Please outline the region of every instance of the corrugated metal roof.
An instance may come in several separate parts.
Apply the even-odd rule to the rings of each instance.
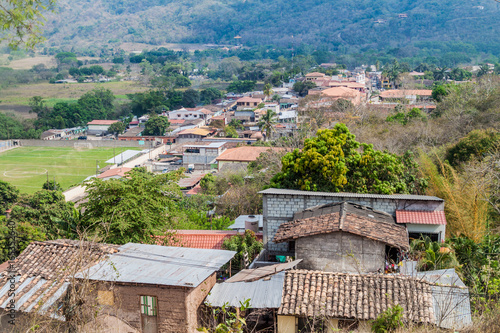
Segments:
[[[396,219],[397,223],[423,224],[440,225],[445,225],[447,224],[445,215],[444,211],[414,211],[396,210]]]
[[[285,277],[285,272],[280,272],[268,278],[250,282],[240,282],[216,284],[212,289],[205,302],[208,306],[217,307],[221,307],[225,304],[235,307],[240,306],[240,302],[250,299],[250,308],[258,309],[259,308],[279,308],[281,304],[282,294]]]
[[[87,276],[92,280],[106,281],[128,283],[134,283],[193,287],[197,286],[226,263],[235,255],[234,251],[199,249],[128,243],[120,247],[118,252],[109,256],[109,258],[91,267],[85,274],[79,273],[76,277],[81,278]]]
[[[445,201],[442,199],[437,197],[431,196],[414,195],[400,194],[387,195],[379,194],[362,194],[358,193],[336,192],[322,192],[306,191],[283,189],[278,189],[272,188],[259,192],[260,194],[281,195],[296,195],[319,196],[341,197],[344,198],[356,198],[379,199],[408,200],[431,201]]]
[[[253,269],[245,269],[239,272],[235,275],[226,281],[226,283],[244,282],[248,282],[257,280],[267,276],[275,274],[282,271],[291,269],[298,265],[303,259],[299,259],[291,262],[265,266],[259,268]]]

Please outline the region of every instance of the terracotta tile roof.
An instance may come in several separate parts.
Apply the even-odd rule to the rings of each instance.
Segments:
[[[255,161],[260,155],[260,154],[269,150],[276,150],[276,148],[264,147],[246,146],[241,147],[228,149],[216,158],[217,161],[227,161],[248,162]]]
[[[405,228],[396,224],[392,216],[386,213],[374,210],[368,207],[356,204],[345,202],[314,207],[295,214],[293,221],[288,222],[281,224],[276,233],[273,241],[277,243],[304,237],[341,231],[350,233],[385,243],[391,246],[405,249],[409,249],[409,241],[407,232]]]
[[[247,97],[243,97],[236,100],[237,103],[243,102],[246,103],[246,102],[251,103],[261,103],[262,101],[263,100],[259,98],[255,98],[246,96]]]
[[[189,129],[183,130],[177,134],[181,135],[186,134],[191,134],[205,136],[209,135],[212,131],[207,129],[197,128],[192,128],[194,129]]]
[[[331,87],[333,88],[329,88],[322,91],[322,95],[330,97],[356,97],[360,94],[357,90],[345,87]]]
[[[124,177],[126,172],[127,172],[133,169],[131,168],[124,167],[120,167],[118,168],[110,169],[104,172],[97,176],[97,178],[102,178],[100,179],[117,176]]]
[[[432,304],[431,288],[428,282],[409,277],[373,274],[362,275],[299,270],[286,271],[282,297],[282,303],[278,311],[278,315],[314,316],[366,320],[374,319],[389,307],[398,304],[404,308],[403,316],[405,320],[424,323],[434,323],[435,316]]]
[[[186,121],[183,119],[171,119],[168,121],[172,124],[182,124]]]
[[[93,264],[103,259],[109,254],[117,252],[117,246],[105,244],[99,244],[62,239],[61,240],[31,243],[12,263],[16,270],[14,274],[18,276],[15,295],[18,309],[24,312],[47,312],[51,306],[58,303],[60,298],[65,292],[72,274]],[[0,293],[0,304],[4,304],[9,298],[4,287],[9,283],[10,274],[6,274],[0,277],[0,285],[3,293]],[[54,317],[61,319],[62,315],[55,310],[51,311]]]
[[[379,96],[382,98],[402,98],[406,96],[412,95],[423,96],[431,96],[432,94],[432,90],[402,90],[394,89],[392,90],[388,90],[381,92]]]
[[[114,123],[119,122],[119,120],[94,120],[92,121],[87,123],[87,125],[110,125]]]
[[[438,225],[446,225],[447,223],[444,211],[412,211],[396,210],[396,219],[397,223],[427,224]]]
[[[324,77],[325,75],[324,73],[316,72],[312,72],[305,75],[307,77]]]
[[[222,246],[224,239],[237,235],[239,231],[233,230],[177,230],[173,236],[173,241],[169,243],[169,246],[184,247],[204,249],[222,249]],[[257,238],[262,241],[262,233],[256,233]]]
[[[197,185],[187,192],[186,191],[186,195],[196,195],[202,192],[203,191],[200,185],[201,184],[197,184]]]

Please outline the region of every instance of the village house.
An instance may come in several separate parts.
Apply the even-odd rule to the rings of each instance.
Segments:
[[[218,169],[220,172],[223,168],[227,167],[246,168],[250,162],[254,161],[263,153],[269,151],[273,151],[277,150],[276,148],[264,147],[248,146],[239,147],[228,149],[216,158],[218,165]]]
[[[418,102],[431,101],[432,99],[432,90],[404,90],[395,89],[391,90],[387,90],[380,93],[379,97],[381,102],[385,103],[389,102],[390,103],[399,103],[403,101],[407,102],[407,104],[417,104]]]
[[[343,99],[347,100],[351,102],[356,106],[361,104],[364,99],[364,94],[363,94],[357,90],[345,87],[334,87],[330,88],[317,90],[313,89],[309,90],[309,95],[320,95],[332,101],[335,101],[339,99]]]
[[[215,129],[203,128],[196,128],[186,129],[181,131],[177,133],[177,138],[176,142],[181,143],[196,141],[200,141],[205,138],[209,136],[214,134],[216,131]]]
[[[327,76],[323,73],[317,72],[313,72],[305,75],[305,80],[308,81],[313,81],[313,82],[319,79],[323,79]]]
[[[192,164],[196,165],[200,165],[203,167],[209,166],[216,163],[215,159],[219,156],[226,150],[225,146],[226,142],[217,142],[203,143],[205,142],[197,144],[186,144],[182,147],[183,151],[183,164],[187,165]]]
[[[99,308],[98,318],[113,317],[139,332],[154,333],[194,332],[199,326],[197,312],[204,299],[216,281],[216,272],[234,256],[235,252],[229,251],[160,246],[129,243],[121,246],[64,240],[31,243],[15,261],[16,271],[16,301],[19,315],[34,313],[63,321],[72,321],[65,309],[74,307],[65,297],[67,293],[91,290],[91,295],[85,295],[85,300],[95,300],[97,304],[79,304],[80,307],[88,306]],[[4,310],[9,302],[8,291],[10,284],[10,276],[3,270],[1,279],[2,287],[0,291],[1,306]],[[77,287],[90,283],[93,287],[82,289]]]
[[[167,113],[169,120],[195,120],[202,119],[204,123],[199,126],[204,126],[209,119],[213,116],[214,112],[211,111],[202,107],[200,108],[182,108],[177,110],[169,111]]]
[[[253,109],[258,107],[258,105],[264,101],[260,98],[256,98],[252,97],[245,96],[247,97],[243,97],[236,100],[236,104],[237,110]]]

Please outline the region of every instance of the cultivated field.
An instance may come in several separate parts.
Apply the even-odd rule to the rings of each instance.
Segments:
[[[43,183],[47,180],[47,172],[50,180],[55,179],[64,189],[81,182],[86,178],[96,173],[96,163],[101,168],[107,165],[105,161],[113,157],[113,148],[76,149],[72,148],[28,147],[20,147],[0,153],[0,179],[8,182],[17,187],[21,192],[32,193],[42,188]],[[126,150],[139,150],[139,148],[121,148],[115,148],[116,155]]]

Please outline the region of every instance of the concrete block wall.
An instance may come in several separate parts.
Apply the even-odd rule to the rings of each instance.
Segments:
[[[444,210],[444,201],[404,200],[400,200],[385,198],[375,198],[328,196],[301,194],[292,195],[290,194],[263,194],[263,208],[264,230],[263,241],[269,251],[286,252],[288,249],[288,243],[275,244],[272,240],[277,230],[282,223],[292,220],[294,213],[300,211],[316,206],[330,203],[346,201],[352,202],[370,207],[376,210],[379,210],[395,216],[396,210],[406,209],[407,210],[422,210],[427,211]]]
[[[295,245],[296,259],[300,259],[304,260],[299,264],[299,269],[318,270],[332,272],[363,273],[374,272],[384,269],[385,263],[385,244],[352,234],[341,232],[336,232],[332,233],[317,235],[297,239]]]

